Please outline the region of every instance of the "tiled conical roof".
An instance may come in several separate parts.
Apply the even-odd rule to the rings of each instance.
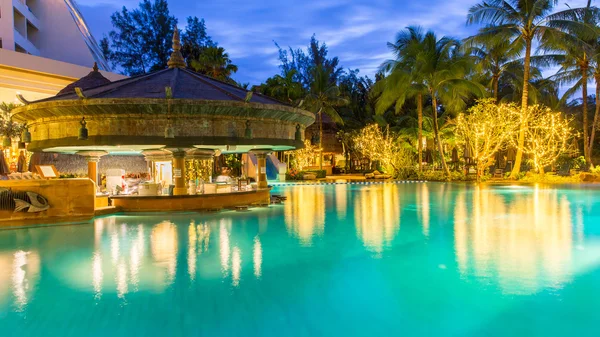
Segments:
[[[93,99],[129,98],[134,99],[144,98],[153,99],[165,98],[165,88],[170,86],[173,99],[209,100],[220,101],[230,101],[245,102],[249,91],[195,72],[188,69],[183,69],[175,67],[162,70],[117,81],[109,82],[99,86],[85,85],[91,81],[89,75],[63,89],[57,96],[44,99],[37,102],[80,99],[74,91],[74,87],[81,87],[86,98]],[[274,99],[257,93],[252,93],[249,103],[288,105]]]
[[[76,100],[81,98],[75,93],[75,87],[80,87],[86,99],[136,99],[145,98],[149,99],[166,98],[166,88],[168,87],[172,93],[169,98],[176,99],[227,101],[283,105],[288,105],[272,98],[253,92],[248,91],[237,86],[229,84],[185,68],[185,60],[181,57],[179,32],[175,26],[173,41],[173,52],[168,62],[168,68],[166,69],[117,81],[111,82],[105,78],[97,71],[97,67],[87,76],[69,85],[56,96],[37,101],[38,102],[65,100]]]
[[[75,95],[75,88],[78,87],[85,90],[107,84],[112,82],[99,72],[98,67],[96,63],[94,63],[93,70],[89,74],[74,82],[68,85],[59,92],[58,96],[70,93]]]

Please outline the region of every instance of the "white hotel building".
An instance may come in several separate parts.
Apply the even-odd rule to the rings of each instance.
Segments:
[[[15,96],[21,94],[26,100],[31,101],[55,95],[68,84],[88,74],[96,61],[104,76],[110,80],[121,79],[125,76],[109,72],[111,68],[102,55],[99,46],[89,30],[74,0],[0,0],[0,102],[8,102],[20,103]]]

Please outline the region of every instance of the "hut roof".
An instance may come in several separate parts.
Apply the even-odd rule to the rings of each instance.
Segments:
[[[72,83],[68,85],[60,91],[59,91],[58,95],[75,94],[75,88],[78,87],[85,90],[107,84],[112,82],[105,77],[98,71],[98,67],[96,63],[94,63],[93,70],[87,75]]]

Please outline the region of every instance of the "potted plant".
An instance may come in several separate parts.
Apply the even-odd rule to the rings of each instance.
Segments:
[[[10,116],[10,111],[18,106],[11,103],[1,103],[0,106],[1,113],[0,118],[0,137],[2,137],[2,147],[10,147],[12,143],[12,139],[19,137],[24,130],[24,126],[19,123],[13,122]]]

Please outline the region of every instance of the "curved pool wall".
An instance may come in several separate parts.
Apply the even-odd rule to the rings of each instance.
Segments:
[[[597,187],[493,186],[456,184],[424,183],[420,184],[371,184],[305,185],[277,187],[272,192],[288,197],[284,204],[242,212],[225,212],[213,214],[179,213],[98,218],[86,225],[0,230],[0,336],[542,336],[597,336],[600,299],[600,201]]]

